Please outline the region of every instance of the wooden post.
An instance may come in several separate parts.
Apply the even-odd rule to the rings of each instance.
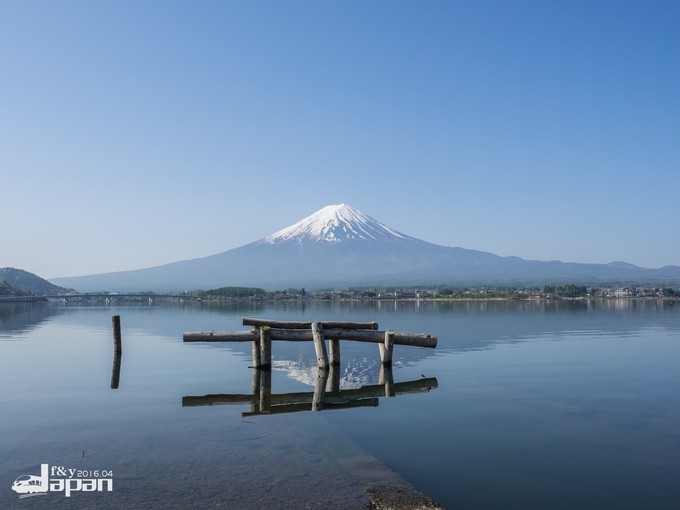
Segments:
[[[260,338],[261,332],[258,331],[257,336],[253,338],[252,345],[252,357],[253,359],[252,366],[257,369],[261,368],[262,363],[261,358],[261,343]]]
[[[323,333],[323,325],[315,321],[312,325],[312,331],[315,348],[317,359],[319,369],[326,370],[329,366],[329,362],[324,338]]]
[[[271,369],[271,330],[268,326],[264,326],[260,328],[260,367],[264,369]]]
[[[259,409],[260,398],[261,378],[261,372],[262,372],[259,368],[253,367],[252,382],[252,392],[253,400],[251,403],[251,412],[257,412]],[[258,360],[259,358],[259,350],[258,352]]]
[[[312,411],[318,411],[323,409],[325,390],[326,383],[329,375],[328,370],[323,369],[319,368],[312,401]]]
[[[271,409],[271,402],[272,398],[271,387],[271,379],[272,375],[270,370],[261,370],[261,382],[260,389],[259,408],[260,412],[265,413],[269,413]]]
[[[330,373],[327,387],[327,391],[334,393],[340,393],[340,369],[338,365],[331,364],[330,369]]]
[[[121,354],[118,353],[114,353],[113,365],[111,383],[111,389],[118,389],[119,387],[120,376],[121,364]]]
[[[340,366],[340,339],[329,339],[330,351],[330,366]]]
[[[112,318],[113,333],[114,347],[114,354],[121,355],[122,353],[122,342],[121,331],[120,316],[115,314]]]
[[[384,343],[379,344],[380,355],[381,359],[383,365],[391,366],[392,362],[393,349],[394,343],[394,331],[386,331],[384,337]]]

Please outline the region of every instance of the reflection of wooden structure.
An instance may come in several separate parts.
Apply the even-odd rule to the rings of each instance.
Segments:
[[[355,389],[340,390],[339,370],[337,366],[331,366],[329,371],[319,369],[314,392],[271,394],[271,371],[257,369],[253,369],[253,394],[219,394],[200,396],[186,396],[182,398],[182,407],[225,405],[251,405],[251,411],[242,413],[244,417],[253,415],[286,413],[302,411],[340,409],[362,407],[377,407],[381,396],[393,397],[404,394],[427,392],[438,387],[437,378],[427,378],[394,384],[391,366],[382,366],[380,376],[380,383]]]
[[[437,337],[426,334],[403,333],[391,331],[378,331],[378,324],[374,322],[365,323],[347,322],[291,322],[244,318],[242,323],[253,328],[249,331],[225,332],[185,332],[183,338],[185,342],[252,342],[253,350],[253,368],[271,368],[271,344],[272,340],[295,341],[314,341],[318,367],[324,370],[331,366],[340,364],[340,340],[370,342],[379,344],[381,360],[384,365],[391,365],[394,345],[408,345],[431,348],[437,346]],[[326,347],[326,340],[330,341],[330,361]]]
[[[120,381],[121,361],[121,354],[117,353],[119,354],[114,354],[113,365],[112,372],[111,385],[110,384],[111,389],[118,389]]]

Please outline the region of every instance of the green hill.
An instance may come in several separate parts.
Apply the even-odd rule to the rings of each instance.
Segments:
[[[0,297],[21,297],[30,295],[31,293],[22,290],[4,281],[0,281]]]
[[[10,285],[9,286],[28,293],[33,293],[41,295],[59,294],[68,291],[65,288],[57,286],[34,274],[20,269],[12,268],[0,268],[0,281]],[[0,295],[14,295],[12,294],[1,294],[5,291],[4,287],[0,291]]]

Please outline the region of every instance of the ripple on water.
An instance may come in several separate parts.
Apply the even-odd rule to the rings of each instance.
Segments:
[[[196,423],[192,428],[191,435],[195,438],[203,441],[225,443],[240,442],[238,443],[260,440],[274,436],[277,432],[275,428],[265,423],[265,420],[238,420],[228,417],[209,417]]]

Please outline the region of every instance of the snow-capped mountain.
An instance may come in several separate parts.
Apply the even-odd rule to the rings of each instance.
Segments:
[[[343,241],[360,239],[367,240],[384,240],[388,239],[401,240],[414,239],[392,229],[348,205],[344,204],[326,206],[313,214],[290,226],[280,230],[264,238],[265,243],[274,244],[286,241],[294,241],[299,243],[316,242],[338,243]]]
[[[456,247],[439,246],[404,234],[345,204],[327,206],[298,222],[250,244],[211,256],[144,269],[88,276],[52,279],[53,283],[83,291],[105,290],[110,291],[210,289],[226,286],[258,286],[270,289],[293,287],[319,288],[370,285],[431,285],[438,284],[461,285],[491,284],[498,285],[536,285],[569,283],[590,284],[643,283],[680,281],[680,267],[668,266],[658,269],[647,269],[620,262],[609,264],[586,264],[532,261]]]

